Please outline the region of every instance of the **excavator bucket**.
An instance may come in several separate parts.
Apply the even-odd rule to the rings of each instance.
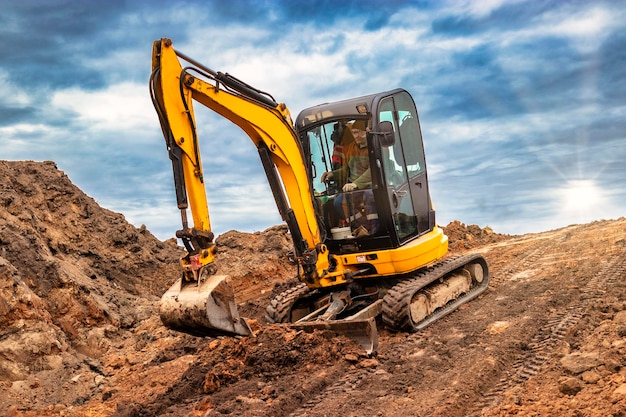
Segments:
[[[224,335],[231,336],[235,335],[250,336],[252,332],[246,321],[239,317],[234,297],[234,293],[229,284],[225,281],[227,275],[213,275],[201,282],[186,282],[182,278],[174,284],[170,288],[161,298],[160,307],[160,316],[163,323],[167,328],[197,336],[220,336]]]

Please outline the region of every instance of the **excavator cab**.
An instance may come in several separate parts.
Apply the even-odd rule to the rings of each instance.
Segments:
[[[390,91],[313,107],[303,110],[295,120],[300,141],[305,152],[316,210],[326,237],[325,242],[332,252],[339,254],[398,248],[406,242],[432,230],[435,226],[435,213],[429,198],[428,181],[421,134],[416,107],[411,97],[405,90],[398,89]],[[346,189],[347,178],[360,168],[365,171],[361,177],[367,177],[367,181],[361,181],[358,188],[353,190]],[[358,156],[353,155],[356,148],[354,135],[364,134],[367,142]],[[321,181],[327,171],[334,174],[330,181]]]

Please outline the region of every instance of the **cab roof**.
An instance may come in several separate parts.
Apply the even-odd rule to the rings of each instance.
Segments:
[[[367,117],[373,107],[380,98],[402,91],[402,88],[358,97],[330,103],[326,103],[307,108],[301,111],[297,116],[295,126],[298,131],[306,130],[311,126],[320,124],[328,120],[329,121],[343,119],[361,119]]]

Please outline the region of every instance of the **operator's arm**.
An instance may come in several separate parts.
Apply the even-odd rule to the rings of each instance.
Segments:
[[[321,177],[321,182],[325,182],[332,179],[332,180],[339,181],[343,178],[346,178],[347,172],[347,168],[348,167],[345,166],[341,167],[341,168],[323,173]]]
[[[357,187],[357,189],[360,189],[371,188],[371,172],[370,168],[367,168],[360,176],[353,181],[353,182]]]

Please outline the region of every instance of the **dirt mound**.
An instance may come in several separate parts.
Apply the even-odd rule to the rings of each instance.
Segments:
[[[143,227],[136,228],[126,222],[123,216],[102,208],[92,199],[75,187],[64,173],[58,170],[53,162],[0,162],[0,323],[2,330],[0,341],[0,380],[13,387],[4,397],[8,404],[31,398],[35,407],[53,401],[73,403],[89,395],[89,389],[58,390],[61,381],[78,371],[96,376],[101,374],[98,358],[108,350],[114,338],[124,329],[129,329],[154,315],[154,302],[176,271],[180,251],[174,241],[161,242]],[[31,392],[39,392],[36,399],[25,394],[21,386]]]
[[[459,252],[509,239],[512,236],[495,233],[489,226],[482,228],[477,225],[471,225],[467,226],[458,220],[454,220],[444,227],[442,227],[449,240],[449,249],[451,253]]]
[[[140,416],[183,415],[189,412],[189,397],[195,397],[193,408],[195,413],[216,408],[218,413],[239,415],[242,401],[252,410],[271,415],[285,415],[285,411],[296,408],[302,398],[295,395],[291,388],[303,385],[302,371],[321,374],[317,381],[304,382],[304,387],[319,389],[328,383],[325,367],[345,368],[364,359],[360,348],[351,341],[328,331],[309,333],[277,326],[269,326],[255,331],[255,337],[239,339],[227,338],[214,339],[194,349],[195,358],[178,380],[159,396],[148,401],[137,395],[118,401],[113,416],[120,417]],[[189,351],[177,346],[163,352],[151,362],[150,366],[156,366],[185,356]],[[242,385],[248,392],[243,396]],[[168,384],[161,377],[159,383]],[[334,368],[333,373],[340,372]]]
[[[228,280],[235,292],[241,316],[254,319],[265,323],[265,308],[275,294],[297,283],[295,266],[288,262],[287,254],[293,248],[290,234],[286,225],[272,227],[262,232],[248,233],[233,231],[226,232],[216,238],[219,254],[216,263],[218,267],[218,273],[230,276]]]
[[[455,221],[445,227],[452,253],[472,250],[485,254],[492,276],[487,292],[418,334],[392,333],[380,327],[379,355],[367,358],[353,342],[329,332],[307,333],[264,323],[264,309],[270,297],[294,283],[295,268],[285,260],[292,243],[287,229],[281,225],[258,233],[229,232],[217,238],[219,274],[228,274],[243,316],[250,318],[256,338],[197,338],[164,329],[156,313],[158,296],[180,275],[178,260],[183,252],[173,239],[162,243],[143,227],[130,226],[121,215],[102,208],[73,185],[52,162],[0,162],[0,414],[12,416],[245,416],[404,415],[495,416],[508,415],[625,416],[626,402],[626,283],[626,219],[598,222],[525,236],[505,236],[484,228]]]

